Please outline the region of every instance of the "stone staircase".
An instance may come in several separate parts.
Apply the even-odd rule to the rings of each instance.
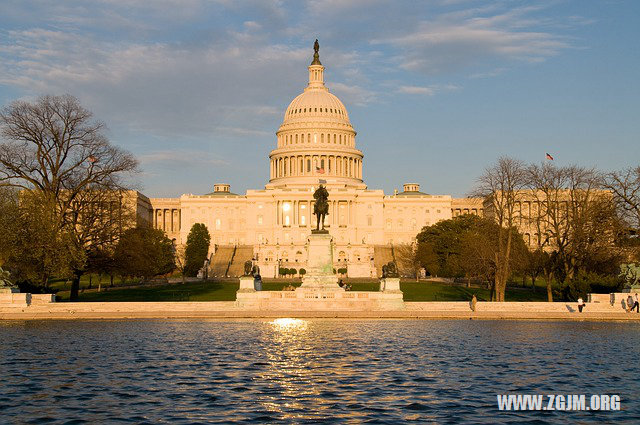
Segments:
[[[394,261],[393,248],[391,245],[374,245],[374,264],[376,271],[376,276],[382,276],[382,266],[386,264],[391,261]]]
[[[227,277],[227,273],[232,259],[234,254],[235,246],[229,245],[220,245],[216,251],[213,257],[210,268],[209,277]]]
[[[249,245],[237,245],[231,263],[226,274],[230,277],[236,277],[240,276],[244,274],[244,263],[249,260],[253,259],[253,247]]]

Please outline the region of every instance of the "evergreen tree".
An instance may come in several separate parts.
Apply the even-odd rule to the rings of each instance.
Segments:
[[[188,235],[185,252],[186,262],[184,273],[188,276],[196,276],[199,270],[203,265],[208,255],[211,237],[207,228],[203,223],[195,223],[192,227]]]

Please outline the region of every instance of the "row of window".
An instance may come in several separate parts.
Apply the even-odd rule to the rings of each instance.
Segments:
[[[289,111],[289,115],[294,115],[302,113],[307,113],[307,111],[310,113],[333,113],[344,116],[344,111],[337,108],[317,107],[299,108],[293,109]]]
[[[353,146],[354,136],[350,134],[332,133],[326,133],[315,134],[307,133],[305,138],[305,133],[298,134],[286,134],[279,137],[279,146],[288,145],[310,143],[331,143],[335,144]]]

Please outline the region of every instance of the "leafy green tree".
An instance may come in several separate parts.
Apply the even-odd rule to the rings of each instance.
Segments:
[[[521,234],[513,227],[509,230],[502,229],[496,222],[473,215],[463,215],[447,220],[443,220],[432,226],[426,227],[417,235],[418,245],[416,251],[416,260],[419,254],[424,267],[433,274],[432,270],[440,270],[439,274],[450,277],[466,277],[468,286],[472,278],[480,278],[489,282],[492,290],[492,299],[505,300],[503,295],[501,299],[496,289],[496,276],[501,262],[511,273],[524,269],[528,253],[527,248]],[[500,258],[500,237],[504,238],[505,231],[511,233],[508,237],[510,241],[509,257],[506,262]]]
[[[17,282],[24,284],[28,283],[35,291],[40,292],[48,287],[49,278],[53,276],[69,277],[74,268],[82,264],[85,260],[84,252],[75,245],[73,236],[69,229],[60,229],[56,223],[56,215],[50,202],[35,193],[23,192],[13,206],[11,223],[3,229],[2,239],[6,241],[0,245],[5,245],[4,254],[7,267],[11,272]]]
[[[172,243],[161,230],[142,227],[130,229],[124,232],[116,247],[114,257],[119,273],[124,276],[139,277],[144,279],[148,279],[152,277],[169,273],[175,268],[174,248]]]
[[[195,223],[192,227],[187,237],[185,252],[185,261],[184,274],[188,276],[196,276],[199,270],[202,268],[205,261],[208,257],[210,242],[211,237],[207,228],[203,223]]]
[[[470,228],[479,226],[479,222],[481,218],[474,215],[463,215],[447,220],[443,220],[431,226],[424,228],[417,236],[418,245],[417,249],[423,257],[424,264],[423,267],[428,265],[431,270],[427,270],[432,274],[436,274],[447,277],[462,277],[465,273],[461,265],[460,256],[463,246],[463,236]],[[433,252],[437,258],[436,262],[432,256]]]

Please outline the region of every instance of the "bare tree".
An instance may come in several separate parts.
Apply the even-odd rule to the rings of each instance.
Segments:
[[[566,195],[569,179],[567,171],[550,163],[543,163],[539,165],[531,165],[528,169],[527,179],[531,195],[531,205],[526,217],[529,228],[533,229],[536,251],[544,252],[553,248],[557,253],[565,253],[569,243],[569,220]],[[542,273],[546,283],[548,301],[553,302],[552,284],[554,276],[554,265],[549,256],[539,255],[539,259],[546,259],[542,267]]]
[[[614,199],[620,215],[625,221],[637,231],[640,230],[640,166],[634,168],[630,168],[620,171],[615,171],[610,173],[605,176],[605,187],[613,193]]]
[[[602,176],[595,169],[576,166],[560,167],[547,163],[529,166],[528,177],[532,203],[527,223],[535,232],[535,244],[537,250],[552,252],[543,267],[543,275],[547,286],[548,300],[553,301],[551,283],[553,279],[562,282],[573,277],[579,269],[588,269],[596,259],[611,258],[613,243],[617,225],[617,216],[614,211],[610,192],[603,190]]]
[[[173,241],[175,249],[175,264],[177,269],[181,272],[182,278],[182,283],[185,284],[186,282],[187,257],[186,252],[186,244],[175,245],[175,241]]]
[[[15,101],[0,111],[0,133],[3,138],[0,148],[0,185],[15,187],[39,197],[43,205],[53,205],[52,220],[59,232],[72,234],[76,245],[81,249],[113,242],[117,234],[114,230],[115,213],[109,209],[114,206],[118,210],[118,198],[127,185],[126,178],[137,171],[137,162],[132,155],[110,144],[104,134],[104,124],[93,119],[92,113],[81,106],[77,99],[69,95],[59,96],[44,96],[32,103],[24,101]],[[71,300],[77,298],[78,282],[85,266],[74,266],[74,276],[71,293]]]
[[[495,289],[497,301],[505,301],[506,283],[511,271],[511,252],[514,232],[512,230],[520,216],[520,211],[516,208],[522,196],[526,183],[525,165],[522,161],[506,157],[501,157],[496,164],[486,169],[484,173],[478,179],[475,195],[483,197],[489,202],[489,207],[485,208],[485,212],[494,219],[500,228],[497,240],[497,248],[495,252]]]

